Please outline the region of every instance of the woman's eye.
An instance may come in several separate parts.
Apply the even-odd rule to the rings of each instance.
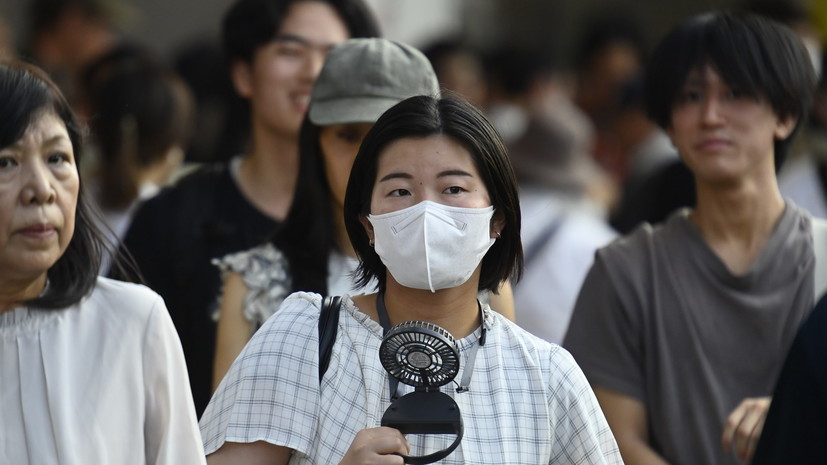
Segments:
[[[461,187],[457,186],[452,186],[448,188],[443,191],[448,194],[452,194],[453,195],[462,193],[465,190]]]
[[[52,164],[60,164],[69,161],[69,157],[66,153],[57,152],[50,154],[48,157],[48,162]]]
[[[399,188],[401,189],[396,189],[391,191],[389,194],[391,196],[399,197],[403,196],[407,196],[411,194],[410,193],[407,189]]]
[[[360,143],[361,141],[360,135],[355,131],[349,131],[341,131],[336,134],[338,138],[349,143]]]
[[[14,159],[10,157],[0,157],[0,169],[3,169],[11,167],[15,165],[16,163]]]

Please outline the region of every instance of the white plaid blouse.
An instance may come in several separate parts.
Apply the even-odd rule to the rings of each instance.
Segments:
[[[326,464],[339,463],[359,430],[380,426],[380,419],[390,403],[388,375],[378,360],[383,331],[380,325],[358,310],[348,296],[344,298],[337,337],[327,373],[320,385],[318,378],[318,319],[322,297],[316,294],[298,293],[292,295],[251,339],[222,382],[199,423],[207,455],[217,450],[225,441],[246,443],[261,440],[294,449],[290,464]],[[452,383],[441,388],[458,403],[466,428],[460,446],[439,464],[622,464],[619,450],[590,387],[579,367],[564,349],[533,336],[484,305],[484,324],[488,330],[485,345],[478,350],[469,392],[456,393]],[[450,435],[408,435],[412,456],[424,455],[446,448],[456,436]],[[460,376],[471,346],[477,343],[479,330],[457,342],[460,349]],[[414,390],[410,386],[400,384],[400,395]]]

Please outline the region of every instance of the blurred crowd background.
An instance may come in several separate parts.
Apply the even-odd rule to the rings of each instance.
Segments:
[[[624,183],[649,167],[634,166],[628,153],[650,130],[639,105],[642,90],[636,78],[651,46],[678,20],[691,14],[712,9],[755,8],[795,27],[810,43],[814,59],[821,60],[820,46],[827,36],[827,0],[369,0],[386,38],[411,44],[430,54],[443,85],[458,91],[491,114],[506,139],[520,137],[532,128],[525,117],[526,105],[547,104],[553,123],[574,139],[561,142],[573,150],[584,149],[607,176],[592,184],[590,193],[607,212],[618,210]],[[185,80],[195,100],[194,127],[184,145],[187,162],[223,161],[243,150],[245,133],[245,109],[231,89],[220,49],[221,19],[232,0],[3,0],[0,4],[0,51],[35,62],[50,72],[70,96],[80,100],[79,91],[70,87],[82,69],[120,41],[145,49]],[[537,152],[531,144],[548,144],[540,138],[520,142],[523,150]],[[84,14],[65,16],[66,5],[73,5]],[[529,164],[525,172],[536,174],[537,164]],[[551,177],[545,160],[538,167]],[[640,219],[636,217],[621,220],[633,225]],[[628,229],[624,224],[616,223],[620,230]]]
[[[596,16],[626,15],[638,19],[641,32],[650,40],[655,40],[678,19],[704,10],[739,7],[744,0],[367,0],[382,23],[385,37],[421,47],[433,40],[448,35],[461,37],[480,47],[491,47],[509,40],[529,47],[544,46],[573,56],[579,38],[590,20]],[[119,28],[170,59],[194,43],[206,40],[218,40],[221,17],[232,2],[227,0],[97,0],[98,4],[110,10]],[[3,0],[0,4],[0,13],[7,22],[3,36],[18,49],[24,48],[31,31],[28,23],[33,5],[55,3],[41,0]],[[813,21],[822,32],[827,28],[827,3],[822,0],[803,0],[802,4],[812,8]],[[779,0],[780,3],[795,3],[797,0]]]
[[[695,183],[664,132],[645,115],[642,73],[651,49],[680,19],[708,10],[749,10],[790,26],[806,45],[820,79],[815,102],[778,177],[782,194],[815,216],[827,219],[827,83],[821,71],[827,35],[827,0],[366,0],[380,23],[382,37],[416,46],[429,58],[443,88],[461,94],[484,111],[503,136],[519,182],[526,273],[513,292],[518,324],[551,342],[561,342],[583,279],[592,263],[595,250],[646,221],[658,224],[679,207],[694,205]],[[247,151],[250,134],[249,104],[234,91],[221,46],[222,20],[234,0],[0,0],[0,54],[22,58],[45,68],[62,89],[90,131],[81,167],[114,238],[123,238],[138,206],[194,167],[211,162],[221,165]]]

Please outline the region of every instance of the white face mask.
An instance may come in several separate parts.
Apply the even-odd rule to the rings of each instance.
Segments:
[[[490,235],[490,223],[494,210],[493,206],[482,208],[472,208],[452,207],[429,201],[423,201],[415,205],[395,212],[367,216],[373,226],[375,238],[375,250],[396,281],[406,287],[434,291],[459,286],[467,281],[480,263],[485,254],[495,241]]]

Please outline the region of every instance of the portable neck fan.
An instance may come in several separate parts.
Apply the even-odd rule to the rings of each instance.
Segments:
[[[407,464],[429,464],[447,456],[458,447],[463,435],[463,424],[458,405],[451,397],[439,391],[440,387],[453,381],[459,371],[459,353],[454,339],[448,331],[431,323],[416,321],[407,321],[388,330],[380,346],[380,361],[387,372],[398,381],[414,387],[415,391],[394,400],[382,417],[381,425],[395,428],[404,434],[455,434],[456,438],[449,448],[423,456],[402,456]]]

